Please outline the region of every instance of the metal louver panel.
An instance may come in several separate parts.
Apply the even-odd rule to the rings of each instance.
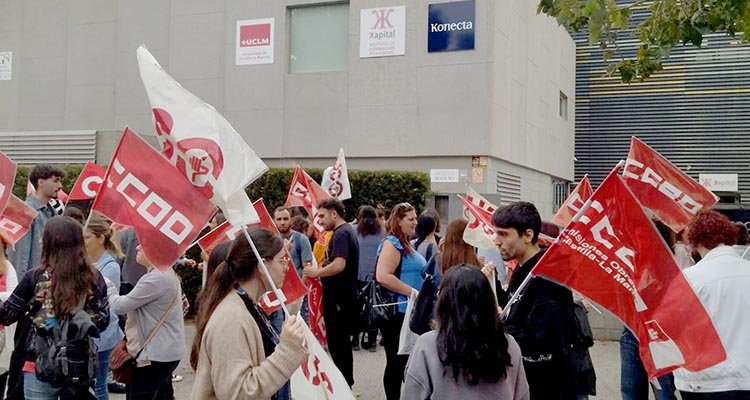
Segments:
[[[55,131],[33,132],[0,132],[0,149],[4,152],[15,162],[19,164],[31,164],[46,163],[61,164],[65,163],[82,164],[95,159],[96,151],[96,131]]]
[[[506,205],[521,200],[521,178],[518,176],[498,171],[497,174],[497,194],[499,195],[500,199],[499,205]]]
[[[705,35],[703,47],[685,46],[675,47],[670,58],[664,61],[664,69],[645,81],[628,85],[620,83],[619,75],[606,78],[602,52],[597,46],[589,46],[586,31],[575,37],[577,45],[576,90],[576,152],[575,178],[579,181],[587,172],[593,185],[598,185],[618,161],[627,157],[630,136],[635,135],[658,151],[684,171],[697,180],[699,173],[738,173],[739,191],[744,204],[750,201],[750,45],[741,43],[739,39],[720,34]],[[627,31],[619,36],[618,44],[626,58],[634,56],[638,44]],[[644,9],[634,12],[631,27],[643,20],[646,15]]]

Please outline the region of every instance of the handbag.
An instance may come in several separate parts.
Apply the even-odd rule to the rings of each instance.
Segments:
[[[398,311],[398,294],[384,287],[375,278],[370,282],[369,295],[370,307],[369,314],[369,321],[371,327],[383,328],[387,323],[394,319]],[[403,250],[400,250],[400,258],[399,263],[393,274],[400,278],[401,267],[403,260]],[[377,266],[378,260],[375,261]]]
[[[411,316],[409,327],[412,332],[421,335],[431,330],[431,323],[434,313],[434,307],[436,299],[436,293],[435,280],[434,276],[436,263],[435,257],[433,257],[428,264],[425,271],[424,281],[417,297]]]
[[[123,338],[113,349],[109,358],[109,365],[115,380],[122,383],[129,383],[136,368],[136,360],[161,327],[170,313],[176,305],[179,292],[173,300],[171,304],[158,323],[138,350],[135,356],[131,355],[127,349],[127,340]]]

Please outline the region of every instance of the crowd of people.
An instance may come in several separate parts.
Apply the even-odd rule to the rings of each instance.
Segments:
[[[588,350],[594,339],[585,333],[585,300],[565,286],[537,277],[523,283],[545,252],[538,235],[556,236],[557,228],[547,231],[534,204],[520,201],[497,209],[492,216],[496,249],[476,249],[462,239],[468,222],[462,218],[449,221],[441,238],[440,216],[433,210],[421,211],[405,202],[387,211],[368,205],[360,207],[356,216],[347,216],[342,201],[330,198],[317,204],[317,222],[326,232],[321,241],[309,216],[298,208],[277,207],[272,216],[279,234],[257,227],[248,232],[259,258],[245,235],[217,245],[199,262],[180,260],[203,270],[203,287],[196,300],[196,333],[189,351],[190,365],[195,371],[192,399],[292,399],[291,375],[308,359],[303,322],[311,324],[307,296],[289,305],[289,316],[281,310],[267,315],[259,305],[261,296],[273,288],[262,271],[263,264],[275,286],[282,286],[289,262],[303,280],[320,279],[327,351],[349,386],[354,386],[354,351],[384,346],[386,364],[382,374],[383,397],[389,400],[483,398],[514,399],[584,399],[596,394],[596,379]],[[60,189],[63,172],[49,165],[37,165],[29,176],[35,192],[26,203],[39,212],[27,234],[11,249],[0,250],[0,338],[13,343],[6,394],[11,399],[108,399],[108,391],[124,387],[127,399],[172,399],[176,367],[186,354],[184,315],[186,307],[180,280],[174,268],[156,269],[145,255],[131,229],[118,233],[106,217],[68,207],[61,217],[48,205]],[[694,372],[680,369],[650,385],[657,399],[675,399],[678,389],[683,399],[750,399],[750,347],[745,343],[750,327],[744,314],[750,305],[750,263],[747,248],[747,230],[715,211],[701,212],[687,229],[677,235],[658,223],[659,230],[711,317],[726,349],[727,361],[706,370]],[[622,399],[647,399],[650,384],[639,355],[637,338],[626,328],[620,338]],[[404,325],[424,327],[414,343],[406,349],[402,340]],[[389,304],[375,304],[370,293],[379,290]],[[423,305],[422,313],[406,314],[409,302]],[[217,213],[207,230],[224,221]],[[379,320],[372,318],[374,307],[382,307]]]

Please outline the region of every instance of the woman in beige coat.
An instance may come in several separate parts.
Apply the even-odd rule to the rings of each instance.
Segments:
[[[191,365],[196,371],[195,383],[192,391],[192,399],[273,399],[288,394],[289,389],[287,383],[294,372],[307,358],[308,352],[303,346],[304,330],[301,322],[291,315],[284,323],[280,334],[274,330],[266,316],[256,303],[261,295],[271,289],[264,280],[257,260],[246,238],[241,236],[233,241],[226,259],[209,279],[197,319],[197,330],[190,357]],[[282,284],[287,265],[282,239],[264,229],[252,229],[250,235],[274,282],[278,287]]]

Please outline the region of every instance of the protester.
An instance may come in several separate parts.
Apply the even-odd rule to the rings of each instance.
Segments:
[[[508,304],[507,320],[505,321],[506,331],[511,334],[518,343],[523,355],[524,365],[532,399],[577,399],[576,370],[573,366],[569,350],[572,344],[575,327],[573,311],[573,296],[569,289],[542,278],[534,277],[523,290],[523,295],[512,304]],[[510,296],[518,291],[522,283],[545,252],[539,248],[538,237],[541,227],[541,219],[535,205],[525,202],[516,202],[498,209],[492,214],[492,222],[495,228],[495,243],[498,247],[504,260],[518,260],[518,266],[512,275],[509,288]]]
[[[701,260],[694,266],[684,270],[684,274],[708,312],[726,351],[726,360],[709,368],[696,372],[680,369],[674,371],[675,385],[679,389],[683,400],[738,399],[750,399],[750,346],[747,339],[750,335],[750,321],[747,317],[747,311],[750,304],[750,261],[742,259],[731,246],[736,243],[738,227],[725,216],[715,211],[705,211],[698,214],[689,227],[688,236],[690,243],[701,256]]]
[[[356,296],[356,283],[359,261],[359,249],[357,235],[353,228],[345,220],[345,210],[342,202],[335,198],[322,200],[318,205],[318,220],[325,230],[332,231],[332,235],[328,243],[326,260],[321,264],[322,268],[315,268],[309,265],[304,268],[304,276],[310,278],[321,278],[323,292],[322,296],[323,314],[326,326],[326,334],[328,341],[328,349],[334,364],[339,368],[350,387],[354,384],[353,365],[353,357],[350,339],[350,323],[356,316],[354,307]]]
[[[692,254],[693,254],[693,249],[688,242],[687,237],[687,228],[675,235],[675,242],[673,246],[675,261],[679,268],[683,270],[695,264]]]
[[[8,249],[8,259],[15,268],[20,280],[22,280],[26,272],[40,264],[41,254],[41,240],[45,224],[58,214],[49,204],[50,199],[56,199],[62,187],[61,180],[65,177],[65,173],[60,169],[47,164],[39,164],[34,167],[28,178],[35,190],[34,194],[27,196],[26,204],[39,213],[34,218],[28,231],[23,237],[16,242],[15,249]]]
[[[649,400],[649,380],[640,355],[638,338],[625,326],[620,338],[621,376],[621,395],[623,400]],[[673,373],[663,374],[658,379],[659,386],[650,384],[655,400],[676,400]],[[675,243],[676,237],[667,225],[658,220],[652,220],[668,248],[677,248]]]
[[[147,271],[147,267],[137,262],[137,249],[140,245],[133,228],[127,228],[119,233],[120,248],[124,255],[121,264],[121,277],[124,294],[128,293],[138,281]]]
[[[413,291],[420,289],[423,281],[421,274],[427,261],[410,245],[409,238],[415,234],[417,223],[416,209],[408,203],[400,203],[393,208],[387,226],[388,235],[383,241],[378,250],[378,261],[376,267],[376,280],[383,286],[397,295],[398,311],[394,318],[390,319],[386,325],[381,328],[382,332],[386,355],[386,363],[383,380],[387,400],[396,400],[400,397],[405,367],[408,360],[408,355],[398,355],[399,336],[405,315],[406,307],[406,301]]]
[[[128,353],[136,359],[136,367],[127,389],[126,399],[173,399],[172,376],[184,353],[185,348],[183,312],[179,305],[181,297],[181,286],[178,278],[172,267],[162,271],[156,268],[146,257],[140,246],[137,246],[136,262],[146,267],[146,272],[127,295],[119,295],[119,288],[112,282],[108,282],[107,292],[112,311],[120,315],[127,314],[125,329]]]
[[[386,213],[382,205],[378,205],[376,208],[377,219],[379,220],[381,226],[385,227],[387,226],[387,222]]]
[[[436,244],[440,244],[442,238],[441,237],[440,232],[442,231],[440,216],[436,209],[431,208],[427,208],[422,212],[421,216],[428,216],[433,218],[435,222],[435,231],[434,236]]]
[[[495,298],[489,282],[476,266],[464,264],[452,267],[445,275],[441,285],[436,311],[439,329],[422,335],[418,340],[408,360],[401,400],[446,399],[529,399],[529,387],[526,381],[520,348],[514,339],[504,332],[503,325],[498,316]]]
[[[302,216],[298,215],[292,218],[291,229],[304,235],[305,238],[309,238],[308,235],[308,230],[310,226],[310,223],[307,217]]]
[[[375,267],[377,259],[377,248],[384,237],[384,230],[377,217],[377,213],[374,207],[366,205],[360,207],[358,213],[356,221],[356,226],[359,249],[358,284],[357,283],[360,294],[374,278],[375,274]],[[357,320],[357,327],[353,333],[352,346],[353,350],[358,350],[360,345],[360,339],[362,348],[375,353],[377,345],[377,328],[372,326],[367,326],[367,321],[363,321],[361,318]]]
[[[214,215],[209,222],[210,223],[208,225],[211,231],[226,221],[226,217],[224,215],[222,211],[217,211]]]
[[[72,205],[68,204],[65,208],[63,215],[72,218],[78,222],[82,225],[85,223],[85,218],[83,213],[81,209]]]
[[[93,212],[83,233],[84,244],[90,260],[95,260],[94,265],[103,276],[119,288],[120,282],[120,267],[116,260],[122,256],[115,234],[110,222],[97,212]],[[103,331],[95,342],[97,349],[99,365],[95,385],[96,399],[101,400],[108,400],[107,378],[109,369],[109,357],[116,344],[125,337],[119,325],[117,315],[110,313],[108,328]]]
[[[68,363],[63,359],[63,365],[50,365],[48,349],[40,348],[41,343],[47,343],[55,337],[54,331],[63,318],[73,318],[81,308],[90,316],[89,322],[81,321],[81,336],[85,336],[93,325],[94,331],[103,332],[109,324],[109,314],[105,282],[100,273],[92,267],[86,257],[81,225],[73,219],[63,216],[50,218],[45,225],[41,241],[41,258],[39,266],[28,271],[0,310],[0,324],[7,325],[18,321],[17,340],[15,344],[14,357],[11,361],[11,371],[23,369],[22,389],[25,399],[83,398],[89,391],[89,387],[94,381],[94,376],[79,376],[78,385],[70,382],[63,386],[55,386],[36,377],[36,361],[43,361],[42,367],[47,372],[54,372],[55,368],[68,368]],[[9,386],[9,397],[18,398],[18,386]],[[86,353],[95,349],[70,349],[71,358],[76,350]],[[49,345],[62,345],[55,341]]]
[[[5,255],[6,247],[5,241],[0,237],[0,302],[6,302],[18,284],[18,280],[17,275],[13,266],[7,259]],[[13,351],[13,337],[15,330],[15,324],[7,327],[0,325],[0,355],[4,351]]]
[[[258,261],[244,236],[234,240],[226,258],[209,280],[196,323],[196,332],[190,357],[191,366],[197,371],[191,397],[202,400],[211,399],[270,399],[290,395],[278,393],[282,389],[288,392],[288,386],[284,386],[294,372],[307,359],[307,349],[303,347],[304,329],[301,322],[293,315],[286,319],[280,335],[270,326],[270,322],[257,304],[261,295],[272,288],[263,280]],[[249,233],[271,276],[277,286],[282,284],[287,266],[282,240],[267,230],[253,228]]]
[[[309,241],[306,236],[292,229],[291,228],[292,219],[290,210],[286,207],[281,206],[275,209],[273,213],[274,222],[282,237],[290,242],[289,253],[291,261],[301,279],[303,276],[303,269],[304,265],[312,263],[312,249]],[[303,296],[296,304],[304,321],[309,324],[309,312],[307,296]],[[280,310],[275,313],[279,319],[283,322],[283,312]],[[279,329],[281,325],[273,324]]]
[[[435,219],[431,216],[427,215],[422,215],[417,218],[416,238],[411,241],[412,246],[428,261],[438,252],[438,248],[435,235],[436,227]]]

